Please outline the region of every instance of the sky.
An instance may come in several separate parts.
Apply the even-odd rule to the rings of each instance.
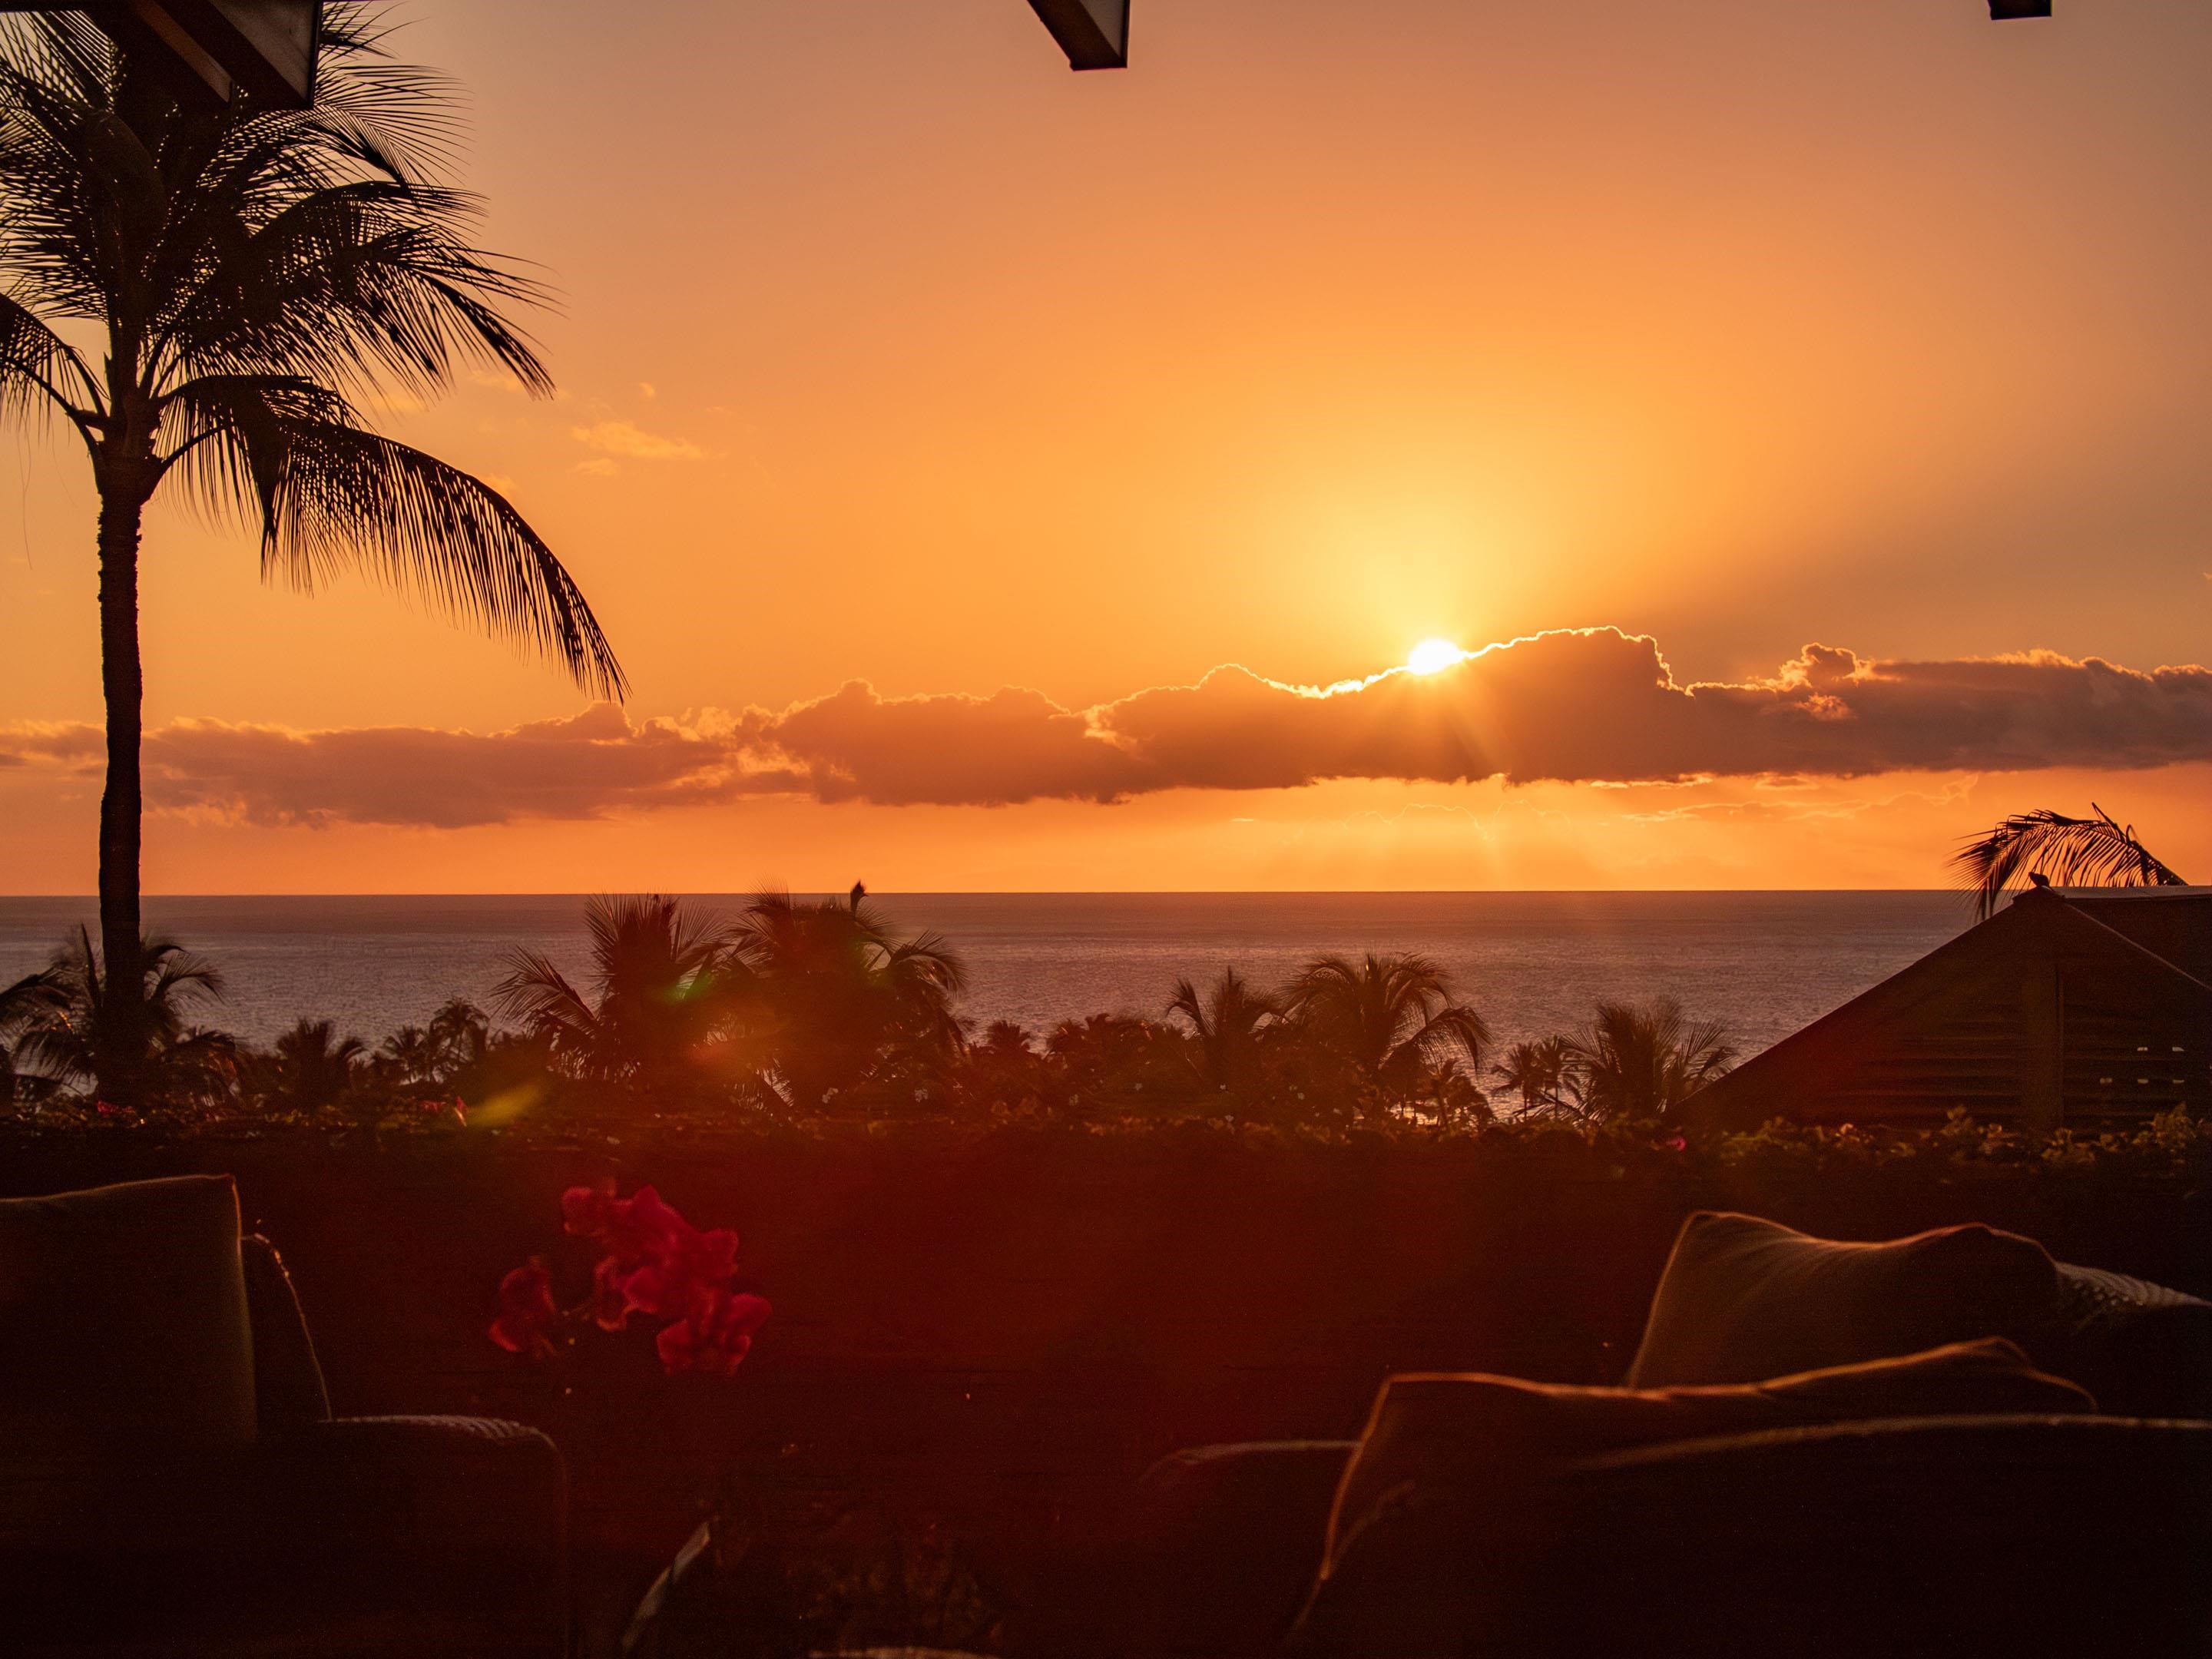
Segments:
[[[492,482],[547,536],[590,598],[632,682],[625,707],[593,706],[556,671],[349,578],[312,596],[262,584],[251,537],[156,503],[145,550],[149,892],[810,890],[1933,886],[1959,837],[2026,807],[2110,808],[2187,875],[2212,865],[2212,9],[2156,0],[2060,0],[2052,21],[1991,24],[1981,0],[1136,0],[1129,70],[1072,76],[1023,0],[680,0],[623,8],[413,1],[400,45],[465,88],[488,246],[538,262],[560,304],[531,322],[561,390],[543,402],[478,376],[431,408],[389,398],[379,423]],[[14,426],[0,441],[0,891],[91,889],[100,715],[89,473],[59,435]],[[1425,640],[1452,642],[1427,675],[1402,666]]]

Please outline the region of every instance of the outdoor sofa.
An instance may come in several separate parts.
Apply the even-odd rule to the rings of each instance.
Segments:
[[[1237,1659],[1286,1653],[1328,1659],[1609,1658],[1613,1656],[2179,1656],[2212,1653],[2212,1305],[2142,1281],[2053,1261],[2034,1241],[1975,1226],[1874,1245],[1818,1241],[1756,1218],[1705,1212],[1683,1227],[1622,1389],[1562,1389],[1480,1375],[1399,1376],[1385,1383],[1361,1440],[1199,1447],[1174,1455],[1149,1472],[1130,1513],[1085,1544],[1028,1613],[1023,1650]]]
[[[14,1655],[208,1656],[562,1659],[567,1642],[564,1468],[551,1442],[520,1425],[462,1417],[332,1418],[313,1345],[281,1261],[264,1239],[240,1236],[237,1196],[228,1176],[188,1176],[0,1202],[0,1650]]]

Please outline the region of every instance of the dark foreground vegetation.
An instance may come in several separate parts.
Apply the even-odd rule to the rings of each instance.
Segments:
[[[1922,1137],[1783,1131],[1705,1139],[1656,1125],[1318,1132],[1192,1122],[1142,1127],[835,1123],[770,1128],[459,1129],[381,1136],[329,1126],[231,1134],[114,1123],[65,1133],[22,1124],[0,1143],[0,1187],[21,1194],[194,1169],[233,1172],[250,1223],[279,1243],[293,1269],[341,1411],[464,1412],[514,1417],[549,1428],[570,1457],[587,1621],[617,1621],[687,1533],[719,1471],[727,1478],[722,1509],[771,1534],[845,1506],[874,1516],[921,1515],[963,1540],[1044,1535],[1175,1446],[1216,1440],[1353,1434],[1381,1376],[1396,1370],[1473,1368],[1563,1382],[1619,1380],[1676,1226],[1695,1207],[1745,1208],[1832,1236],[1879,1237],[1974,1218],[2031,1233],[2057,1254],[2202,1292],[2212,1287],[2205,1190],[2212,1138],[2175,1119],[2091,1149],[1956,1125]],[[776,1308],[735,1377],[666,1375],[643,1330],[586,1340],[554,1368],[500,1351],[485,1335],[501,1275],[540,1252],[570,1297],[586,1288],[589,1249],[561,1233],[561,1193],[611,1176],[626,1190],[648,1181],[697,1224],[743,1233],[743,1287]]]
[[[1934,1131],[1796,1128],[1704,1132],[1677,1109],[1728,1057],[1724,1041],[1670,1008],[1602,1008],[1584,1031],[1495,1054],[1480,1017],[1418,957],[1319,960],[1285,987],[1177,985],[1156,1013],[1100,1016],[1043,1034],[963,1029],[952,1014],[959,963],[941,941],[899,937],[863,898],[816,906],[769,895],[725,933],[656,899],[599,906],[592,972],[580,986],[534,959],[515,961],[495,1018],[460,1002],[371,1048],[309,1021],[259,1052],[204,1027],[217,976],[174,946],[151,949],[146,988],[166,1089],[139,1110],[103,1105],[84,1029],[101,1017],[97,957],[82,945],[0,1006],[13,1109],[0,1124],[0,1191],[31,1194],[195,1169],[235,1175],[250,1224],[274,1238],[293,1267],[341,1411],[487,1413],[548,1427],[571,1459],[586,1629],[616,1627],[708,1501],[768,1539],[857,1513],[912,1538],[963,1540],[960,1569],[991,1583],[990,1540],[1045,1537],[1171,1448],[1212,1440],[1353,1434],[1380,1377],[1397,1370],[1472,1369],[1591,1383],[1619,1380],[1675,1229],[1697,1207],[1746,1209],[1832,1237],[1883,1237],[1969,1219],[2028,1232],[2060,1256],[2212,1291],[2212,1133],[2179,1113],[2122,1133],[2034,1137],[1957,1117]],[[589,1251],[562,1232],[561,1194],[605,1182],[652,1185],[695,1223],[743,1233],[741,1290],[775,1306],[735,1376],[667,1376],[645,1333],[594,1334],[550,1365],[503,1352],[485,1336],[502,1274],[540,1255],[567,1304],[589,1290]]]

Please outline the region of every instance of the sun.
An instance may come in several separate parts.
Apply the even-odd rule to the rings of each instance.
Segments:
[[[1429,638],[1420,641],[1409,653],[1406,666],[1415,674],[1430,675],[1449,668],[1463,659],[1466,654],[1454,642],[1438,638]]]

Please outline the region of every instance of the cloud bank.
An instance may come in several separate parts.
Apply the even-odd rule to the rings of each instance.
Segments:
[[[409,726],[315,731],[183,720],[148,733],[144,769],[153,804],[264,824],[380,823],[453,828],[526,819],[578,819],[766,793],[887,805],[1008,805],[1044,799],[1111,802],[1158,790],[1295,788],[1333,779],[1637,783],[1707,777],[1850,777],[1901,771],[2138,769],[2212,758],[2212,670],[2196,665],[2142,671],[2049,653],[1934,661],[1875,660],[1814,644],[1767,679],[1677,684],[1654,639],[1600,629],[1547,633],[1487,647],[1433,675],[1395,670],[1328,688],[1291,685],[1224,665],[1191,685],[1152,688],[1086,710],[1068,710],[1034,690],[884,698],[863,681],[787,708],[634,721],[612,707],[487,734]],[[97,768],[100,733],[89,725],[0,727],[0,767]]]

